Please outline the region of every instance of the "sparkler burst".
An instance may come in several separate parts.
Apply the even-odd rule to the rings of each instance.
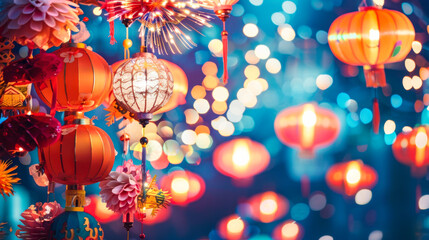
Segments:
[[[197,31],[196,27],[200,27],[204,26],[211,27],[210,21],[213,17],[206,13],[196,10],[201,6],[191,0],[127,0],[123,1],[117,0],[106,0],[102,7],[108,11],[108,21],[111,22],[119,18],[126,26],[138,20],[142,24],[139,30],[142,43],[153,52],[158,52],[159,54],[178,53],[182,53],[181,48],[190,48],[197,46],[186,32]]]
[[[11,194],[13,195],[14,191],[13,193],[12,183],[16,183],[21,179],[14,177],[18,174],[16,173],[12,173],[17,167],[18,166],[14,166],[8,169],[8,168],[11,164],[11,161],[0,161],[0,193],[3,197],[8,196]]]

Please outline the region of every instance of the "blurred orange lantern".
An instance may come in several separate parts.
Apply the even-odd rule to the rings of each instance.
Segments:
[[[238,138],[222,144],[217,147],[213,155],[213,163],[216,169],[221,173],[232,178],[239,179],[250,178],[260,173],[266,169],[270,161],[270,155],[264,145],[246,138]]]
[[[182,205],[186,205],[199,199],[202,197],[205,191],[205,183],[203,179],[198,175],[189,171],[174,171],[168,175],[163,178],[161,182],[161,186],[165,186],[170,193],[172,198],[171,201],[173,204]]]
[[[260,222],[269,223],[279,219],[286,215],[289,209],[289,204],[288,200],[284,197],[274,192],[270,191],[256,195],[249,199],[248,203],[250,204],[250,214],[253,219]]]
[[[411,166],[414,175],[419,176],[423,175],[426,171],[426,167],[429,166],[429,144],[428,140],[429,130],[429,126],[424,125],[413,128],[410,132],[403,132],[398,135],[395,141],[392,146],[393,153],[396,159],[400,162],[407,165]]]
[[[295,240],[302,239],[303,235],[303,229],[299,224],[292,220],[288,220],[284,222],[283,222],[276,227],[273,232],[272,236],[274,240]]]
[[[71,124],[76,122],[69,122],[69,124],[62,127],[62,135],[58,141],[44,148],[39,148],[39,158],[45,169],[47,176],[55,182],[70,185],[89,185],[100,181],[107,177],[113,166],[115,158],[115,150],[112,142],[108,134],[98,127],[91,125],[89,118],[74,119],[81,124]]]
[[[232,240],[236,240],[247,239],[247,232],[245,231],[248,225],[245,221],[235,214],[229,216],[222,219],[219,223],[218,228],[218,232],[220,236],[224,239]]]
[[[301,105],[287,108],[278,114],[275,120],[274,126],[276,134],[280,141],[286,145],[292,147],[297,147],[300,151],[300,157],[305,158],[314,158],[314,148],[321,146],[325,146],[333,143],[339,135],[340,129],[340,122],[337,116],[332,111],[319,107],[316,104],[308,103]]]
[[[57,75],[57,81],[46,81],[40,84],[36,84],[35,87],[38,95],[46,105],[52,106],[52,102],[55,97],[55,91],[57,91],[56,96],[56,110],[61,111],[89,111],[98,107],[108,95],[111,88],[112,82],[111,71],[109,66],[105,60],[99,55],[86,48],[85,44],[79,43],[75,44],[67,44],[52,53],[60,57],[64,62],[64,70]]]
[[[108,223],[116,220],[120,218],[122,216],[121,215],[112,211],[106,207],[106,203],[102,202],[101,198],[97,195],[92,195],[88,197],[90,200],[90,204],[85,207],[85,212],[86,212],[95,217],[96,220],[101,223]]]
[[[329,187],[336,192],[350,196],[356,194],[359,190],[364,189],[370,189],[374,187],[377,182],[378,178],[377,172],[371,167],[363,164],[363,162],[359,160],[352,161],[343,163],[338,163],[332,166],[328,171],[326,175],[326,180]]]
[[[397,11],[389,10],[377,6],[375,7],[361,7],[358,12],[354,12],[342,15],[333,22],[329,30],[328,37],[329,45],[334,55],[341,61],[348,64],[358,66],[363,66],[366,82],[366,86],[375,88],[386,86],[386,79],[384,69],[384,64],[392,63],[401,61],[407,56],[411,49],[415,36],[415,30],[410,20],[403,14]],[[373,106],[373,128],[375,133],[378,133],[380,117],[378,100],[374,97]]]
[[[382,7],[363,7],[357,12],[345,14],[337,18],[332,24],[329,30],[328,37],[329,46],[336,57],[343,62],[351,65],[360,66],[364,66],[365,76],[367,87],[382,87],[386,86],[384,68],[384,64],[402,61],[410,52],[415,35],[415,31],[411,22],[405,15],[400,12],[381,8]]]
[[[185,100],[188,90],[188,80],[186,75],[184,71],[177,65],[173,63],[166,60],[160,59],[158,60],[165,64],[170,71],[173,77],[174,84],[173,88],[173,92],[169,101],[160,109],[153,114],[158,114],[170,111],[180,105],[182,105],[186,103],[186,98]]]

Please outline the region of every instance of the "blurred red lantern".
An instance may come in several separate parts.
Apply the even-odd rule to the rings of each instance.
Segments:
[[[122,216],[121,215],[110,210],[106,207],[106,203],[102,202],[100,197],[97,195],[92,195],[88,197],[90,200],[90,204],[85,207],[85,212],[86,212],[95,217],[96,220],[101,223],[108,223],[116,220],[120,218]]]
[[[278,114],[275,120],[274,126],[276,134],[280,141],[286,145],[292,147],[297,147],[300,151],[300,157],[305,158],[314,158],[314,149],[321,146],[325,146],[333,143],[339,135],[340,129],[340,122],[337,116],[331,111],[327,109],[319,107],[315,104],[309,103],[301,105],[287,108]]]
[[[332,166],[328,171],[326,175],[326,180],[329,187],[336,192],[350,196],[356,194],[359,190],[364,189],[370,189],[374,187],[378,179],[378,175],[376,171],[371,167],[363,164],[363,161],[357,160],[343,163],[338,163]]]
[[[413,171],[413,175],[420,176],[426,172],[426,168],[429,164],[429,144],[428,142],[429,126],[424,125],[413,128],[411,131],[399,133],[395,141],[392,146],[393,153],[396,159],[400,162],[407,165],[411,166]]]
[[[303,235],[303,229],[299,224],[292,220],[288,220],[284,222],[283,222],[276,227],[273,232],[272,236],[274,240],[297,240],[302,239]]]
[[[186,75],[184,71],[177,65],[173,63],[166,60],[160,59],[159,60],[159,61],[165,64],[170,71],[173,77],[174,84],[173,88],[173,92],[169,101],[160,109],[153,114],[158,114],[170,111],[180,105],[182,105],[186,103],[186,98],[185,100],[188,90],[188,80]]]
[[[168,175],[163,178],[161,182],[161,186],[165,186],[166,190],[170,193],[172,198],[171,203],[179,205],[186,205],[192,202],[196,201],[202,197],[205,191],[205,183],[203,179],[198,175],[189,171],[174,171]]]
[[[219,222],[218,227],[218,232],[220,236],[224,239],[232,240],[236,240],[247,239],[247,234],[248,236],[246,229],[248,225],[247,222],[246,222],[237,215],[235,214],[234,214],[224,218]]]
[[[112,142],[108,134],[98,127],[91,125],[88,118],[76,119],[82,124],[69,124],[62,127],[62,134],[60,139],[55,143],[47,147],[39,149],[39,158],[46,171],[47,176],[51,178],[54,182],[70,185],[89,185],[100,181],[107,177],[113,166],[115,158],[115,150]]]
[[[56,94],[56,110],[61,111],[89,111],[98,107],[108,95],[112,84],[111,71],[106,61],[98,54],[86,48],[85,44],[79,43],[75,44],[67,44],[62,47],[53,53],[60,57],[64,63],[64,68],[57,76],[57,81],[53,81],[49,80],[35,86],[38,95],[46,105],[52,106],[52,102]]]
[[[415,31],[411,22],[405,15],[400,12],[377,7],[361,7],[358,12],[354,12],[342,15],[333,22],[329,30],[328,37],[329,45],[334,55],[341,61],[348,64],[358,66],[363,66],[366,82],[366,86],[375,88],[386,86],[386,81],[384,69],[384,64],[392,63],[401,61],[407,56],[411,49],[415,36]],[[377,99],[374,99],[373,106],[374,115],[373,124],[374,132],[378,134],[380,117],[378,103]]]
[[[161,208],[157,211],[156,215],[148,214],[145,216],[142,222],[146,225],[154,225],[165,221],[170,218],[171,212],[171,208],[167,207],[168,208]],[[137,220],[141,221],[141,219],[137,214]]]
[[[250,215],[254,220],[266,223],[269,223],[279,219],[285,216],[289,209],[289,204],[288,200],[284,197],[274,192],[270,191],[256,195],[249,199],[248,204],[250,204]]]
[[[219,145],[214,152],[213,157],[213,163],[216,169],[221,173],[232,178],[239,179],[250,178],[260,173],[266,169],[270,161],[270,155],[264,145],[246,138],[238,138]]]

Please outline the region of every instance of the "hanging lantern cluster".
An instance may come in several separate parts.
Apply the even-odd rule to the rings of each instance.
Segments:
[[[341,126],[338,117],[330,110],[318,106],[312,103],[309,103],[301,105],[287,108],[278,114],[274,123],[274,128],[277,136],[281,142],[288,146],[300,149],[300,157],[305,158],[314,158],[314,154],[315,148],[332,144],[337,138],[339,134]]]
[[[410,20],[403,14],[397,11],[384,9],[380,6],[365,6],[359,8],[359,11],[345,14],[337,18],[331,25],[328,34],[328,43],[334,55],[341,61],[348,64],[356,66],[363,66],[366,83],[367,87],[375,88],[387,86],[384,69],[384,65],[391,63],[402,61],[410,52],[415,35],[415,30]],[[378,133],[380,120],[378,99],[374,98],[373,105],[373,110],[374,114],[373,125],[374,132]]]
[[[411,167],[412,171],[415,176],[423,176],[426,172],[429,165],[429,145],[428,140],[429,130],[429,126],[425,125],[420,125],[422,126],[417,126],[410,131],[406,131],[399,134],[396,139],[392,146],[393,153],[396,159],[400,162]]]
[[[359,190],[364,189],[370,189],[374,187],[378,179],[378,175],[376,171],[371,167],[364,164],[360,161],[352,161],[343,163],[339,163],[335,164],[330,168],[326,174],[326,181],[329,187],[336,192],[349,196],[355,195]]]

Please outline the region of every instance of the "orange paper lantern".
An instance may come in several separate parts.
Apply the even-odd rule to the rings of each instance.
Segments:
[[[351,162],[339,163],[332,166],[328,171],[326,175],[326,180],[329,187],[336,192],[350,196],[356,194],[359,190],[364,189],[370,189],[374,187],[377,182],[378,178],[377,172],[370,166],[364,165],[362,161],[349,161]]]
[[[410,52],[415,35],[415,30],[410,20],[403,14],[397,11],[390,10],[379,7],[361,7],[358,12],[354,12],[342,15],[333,22],[329,30],[328,37],[329,46],[336,57],[343,62],[351,65],[360,66],[364,66],[366,83],[367,87],[382,87],[386,86],[386,82],[384,70],[384,64],[392,63],[402,61]]]
[[[407,165],[411,166],[414,174],[419,176],[424,174],[426,171],[426,167],[429,166],[429,142],[428,144],[429,126],[427,125],[424,125],[413,128],[411,131],[399,133],[395,141],[392,146],[393,153],[396,159],[400,162]]]
[[[219,145],[214,152],[213,157],[213,163],[216,169],[221,173],[227,176],[237,179],[243,179],[252,177],[260,173],[268,167],[270,160],[270,155],[264,145],[246,138],[238,138]]]
[[[88,123],[88,125],[75,125],[71,124],[63,126],[61,138],[57,142],[39,150],[39,158],[44,164],[46,174],[55,182],[70,185],[89,185],[100,181],[107,177],[113,166],[115,158],[115,152],[113,144],[108,134],[101,129]]]
[[[64,70],[58,74],[56,83],[49,81],[36,85],[35,88],[38,95],[46,105],[51,107],[55,89],[57,89],[56,110],[61,111],[89,111],[98,107],[108,95],[112,84],[111,71],[109,65],[101,56],[86,48],[85,44],[80,43],[76,44],[68,44],[54,52],[52,52],[64,60]]]
[[[314,149],[321,146],[325,146],[333,143],[339,135],[340,129],[340,122],[337,116],[331,111],[327,109],[319,107],[315,104],[308,103],[306,104],[287,108],[278,114],[275,120],[274,126],[276,134],[280,141],[286,145],[292,147],[297,147],[300,151],[300,157],[305,158],[314,158]]]

